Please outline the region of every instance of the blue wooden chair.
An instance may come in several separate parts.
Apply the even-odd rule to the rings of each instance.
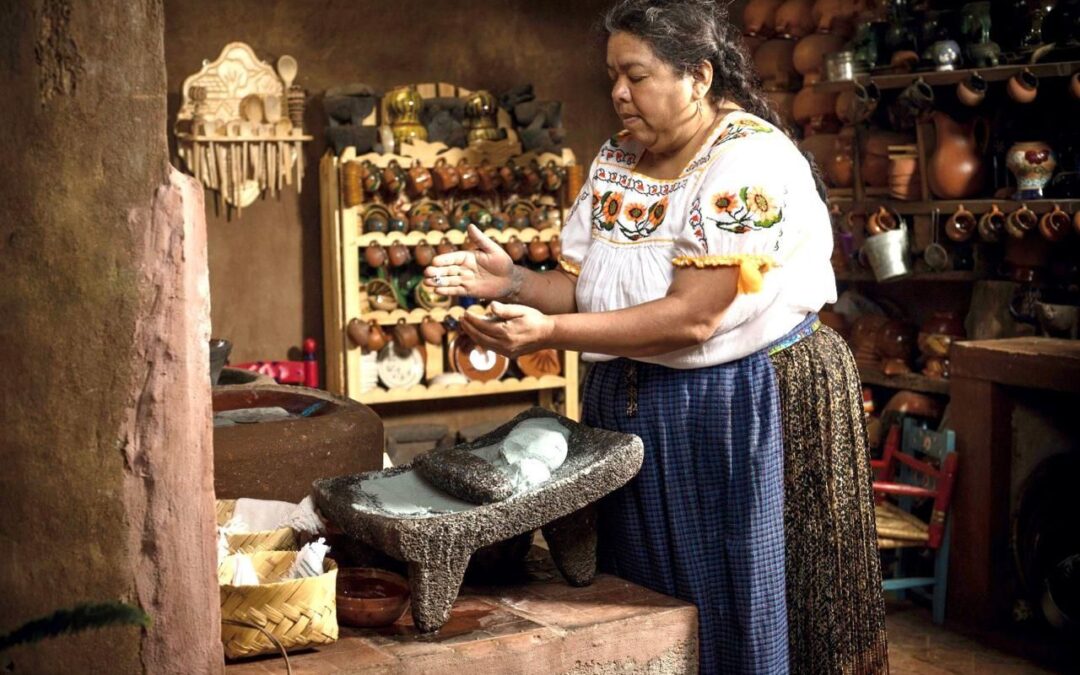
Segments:
[[[877,472],[873,487],[876,499],[875,511],[879,549],[925,548],[933,553],[933,577],[900,577],[902,566],[897,564],[897,575],[883,581],[884,590],[902,593],[910,589],[917,589],[930,596],[934,623],[944,623],[949,550],[952,528],[949,510],[959,457],[955,450],[955,433],[951,430],[935,431],[925,428],[915,419],[904,417],[901,424],[891,425],[886,441],[883,457],[870,463]],[[925,504],[928,499],[933,502],[929,520],[925,521],[912,512]]]

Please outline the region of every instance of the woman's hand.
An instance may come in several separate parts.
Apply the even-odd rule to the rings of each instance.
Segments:
[[[479,246],[476,251],[457,251],[436,256],[424,272],[424,284],[441,295],[452,296],[470,296],[483,299],[501,299],[510,297],[520,289],[522,276],[512,260],[500,245],[485,235],[473,225],[468,227],[468,237]]]
[[[512,358],[545,348],[554,331],[555,319],[535,309],[521,305],[509,305],[493,301],[489,307],[492,313],[488,318],[467,313],[462,317],[461,326],[470,337],[480,346]]]

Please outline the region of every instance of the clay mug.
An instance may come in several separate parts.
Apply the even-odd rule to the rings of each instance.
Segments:
[[[460,249],[464,251],[475,251],[479,249],[479,244],[470,238],[466,238],[461,245]]]
[[[422,241],[415,247],[414,254],[414,258],[417,264],[421,267],[426,267],[430,265],[435,255],[435,249],[427,241]]]
[[[383,189],[389,196],[393,197],[400,193],[404,188],[406,182],[405,173],[396,160],[391,160],[387,167],[382,170],[382,185]]]
[[[356,161],[348,161],[343,164],[342,169],[342,180],[345,206],[350,207],[355,206],[363,202],[364,197],[361,176],[361,163]]]
[[[989,86],[987,81],[977,73],[973,72],[967,79],[958,83],[956,93],[958,100],[964,105],[971,107],[977,106],[985,99]]]
[[[528,246],[528,255],[530,260],[535,263],[541,263],[549,259],[550,255],[550,250],[548,245],[537,236],[532,240]]]
[[[1032,102],[1037,97],[1039,80],[1029,69],[1025,69],[1013,75],[1008,81],[1006,89],[1008,94],[1014,101],[1024,104]]]
[[[367,347],[370,335],[370,325],[357,318],[352,318],[347,325],[347,334],[350,340],[355,345],[363,349]]]
[[[881,91],[875,83],[871,83],[864,85],[860,83],[856,83],[854,87],[855,99],[853,115],[853,122],[859,122],[864,121],[870,117],[875,111],[880,102]]]
[[[510,257],[515,263],[521,261],[526,254],[526,245],[516,237],[512,236],[504,245],[504,249]]]
[[[891,211],[884,206],[880,206],[878,210],[869,216],[866,223],[866,231],[869,236],[880,234],[896,229],[900,225],[901,221],[900,217],[895,212]]]
[[[391,245],[388,250],[388,259],[391,267],[400,267],[409,263],[412,257],[408,246],[400,242]]]
[[[448,240],[449,239],[444,238],[436,247],[436,255],[442,255],[457,251],[457,247]]]
[[[564,182],[566,173],[565,169],[556,165],[554,160],[550,160],[541,171],[542,187],[545,192],[552,193],[558,192]]]
[[[919,120],[926,116],[933,108],[935,99],[934,89],[920,77],[901,92],[898,102],[905,114],[914,120]]]
[[[381,211],[373,210],[364,217],[363,229],[365,233],[384,233],[388,230],[389,224],[389,220],[386,215]]]
[[[445,158],[440,158],[436,163],[432,170],[433,182],[435,189],[441,192],[448,192],[459,185],[460,177],[456,169],[448,164]]]
[[[1074,99],[1080,99],[1080,70],[1076,73],[1074,73],[1070,79],[1069,86],[1069,92]]]
[[[856,236],[866,233],[867,219],[865,214],[853,211],[846,214],[845,220],[848,232]]]
[[[1000,241],[1001,235],[1005,228],[1006,216],[995,203],[991,205],[991,209],[982,215],[979,220],[978,229],[980,237],[983,241],[991,243]]]
[[[450,229],[450,224],[448,219],[444,213],[433,213],[428,216],[429,227],[432,231],[445,232]]]
[[[457,167],[457,172],[459,176],[459,189],[464,190],[472,190],[479,186],[479,172],[477,168],[470,165],[467,159],[462,158]]]
[[[371,320],[368,341],[368,347],[370,351],[379,352],[386,344],[388,339],[386,334],[381,327],[375,320]]]
[[[365,191],[370,194],[378,193],[382,180],[381,172],[371,161],[364,161],[361,166],[360,173],[361,183]]]
[[[430,172],[421,164],[420,160],[416,160],[408,171],[406,179],[407,189],[408,193],[415,199],[421,197],[430,191],[432,184],[432,178]]]
[[[512,159],[498,168],[499,185],[504,191],[511,192],[516,191],[519,185],[518,169],[516,164]]]
[[[1070,230],[1071,220],[1068,214],[1062,210],[1058,204],[1054,204],[1053,209],[1042,216],[1039,222],[1039,229],[1042,235],[1049,241],[1056,242],[1061,240],[1067,236]]]
[[[551,259],[557,261],[561,258],[561,243],[560,239],[557,235],[552,237],[552,238],[548,243]]]
[[[446,333],[446,327],[440,322],[435,321],[430,315],[425,315],[421,323],[419,330],[424,340],[429,344],[436,345],[440,344]]]
[[[1026,236],[1026,234],[1038,225],[1038,216],[1025,205],[1021,205],[1021,207],[1008,214],[1005,223],[1005,229],[1008,234],[1015,238],[1020,239]]]
[[[380,244],[376,243],[365,248],[364,255],[365,261],[370,266],[374,268],[379,268],[386,264],[387,260],[387,250]]]
[[[543,182],[541,177],[538,163],[534,160],[527,165],[520,167],[519,174],[519,191],[529,195],[538,192]]]
[[[421,213],[417,213],[410,216],[409,221],[409,232],[427,232],[430,228],[430,223],[428,214]]]
[[[400,318],[393,329],[393,337],[395,352],[400,356],[407,356],[420,342],[420,336],[416,326],[411,324],[408,324],[404,318]]]
[[[499,186],[498,170],[485,159],[480,164],[477,169],[478,177],[478,186],[481,191],[486,192],[491,192],[497,190]]]
[[[972,237],[978,228],[978,221],[973,213],[960,204],[957,209],[948,219],[945,224],[945,234],[951,241],[960,242],[966,241]]]

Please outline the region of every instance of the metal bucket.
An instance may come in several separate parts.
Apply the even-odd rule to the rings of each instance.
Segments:
[[[908,260],[909,239],[906,225],[902,224],[897,229],[872,236],[865,240],[862,249],[877,281],[883,281],[907,275],[911,272]]]

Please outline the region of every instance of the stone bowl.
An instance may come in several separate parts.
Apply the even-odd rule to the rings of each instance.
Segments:
[[[336,598],[338,619],[340,623],[358,627],[378,627],[390,625],[403,615],[409,603],[410,596],[408,582],[405,578],[397,574],[376,568],[355,567],[340,569],[337,578],[337,587]]]

